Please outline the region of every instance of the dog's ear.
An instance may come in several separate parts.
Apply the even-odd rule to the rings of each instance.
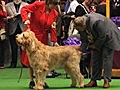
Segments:
[[[29,33],[28,32],[24,32],[23,35],[23,37],[27,39],[29,37]]]
[[[35,36],[35,33],[29,29],[27,29],[26,33],[27,31],[30,35]]]
[[[35,47],[35,42],[33,41],[31,46],[32,46],[31,48],[34,52],[36,48]]]

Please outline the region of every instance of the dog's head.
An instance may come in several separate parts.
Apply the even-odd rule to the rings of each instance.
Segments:
[[[26,48],[30,46],[31,44],[32,46],[32,42],[33,43],[35,38],[35,34],[30,30],[28,30],[20,34],[17,34],[16,37],[16,41],[18,44],[19,45],[23,47],[24,48]]]

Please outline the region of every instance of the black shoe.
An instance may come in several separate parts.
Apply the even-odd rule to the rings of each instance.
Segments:
[[[55,75],[51,72],[45,77],[48,78],[55,78]]]
[[[43,86],[45,89],[49,88],[49,87],[45,81],[45,85]]]
[[[11,64],[8,68],[16,68],[16,65],[15,64]]]
[[[29,88],[32,89],[33,89],[34,85],[35,87],[35,83],[36,82],[32,81],[29,83]]]
[[[61,73],[53,72],[54,77],[57,77],[61,75]]]

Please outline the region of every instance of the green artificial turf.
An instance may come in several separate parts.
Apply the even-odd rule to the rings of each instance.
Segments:
[[[21,69],[19,68],[6,68],[4,69],[0,69],[0,90],[31,90],[28,88],[29,80],[29,75],[28,68],[23,68],[22,76],[19,83],[17,82],[20,74]],[[67,79],[64,72],[62,71],[64,70],[59,69],[55,71],[59,72],[59,73],[63,74],[59,76],[60,77],[52,78],[47,78],[46,81],[50,88],[48,89],[44,89],[47,90],[80,90],[79,88],[69,88],[71,82],[70,79]],[[112,79],[111,86],[112,87],[106,90],[109,90],[119,90],[120,88],[120,79]],[[94,88],[82,88],[81,90],[105,90],[105,89],[102,88],[103,82],[103,80],[99,81],[98,82],[98,87]],[[85,79],[85,83],[88,83],[89,81],[89,79]]]

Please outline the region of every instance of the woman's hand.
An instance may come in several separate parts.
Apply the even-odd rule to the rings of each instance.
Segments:
[[[30,25],[30,20],[26,20],[24,23],[25,27],[28,27],[29,29]]]
[[[54,42],[53,46],[58,46],[60,45],[56,42]]]
[[[24,23],[25,25],[29,25],[30,24],[30,20],[26,20]]]

